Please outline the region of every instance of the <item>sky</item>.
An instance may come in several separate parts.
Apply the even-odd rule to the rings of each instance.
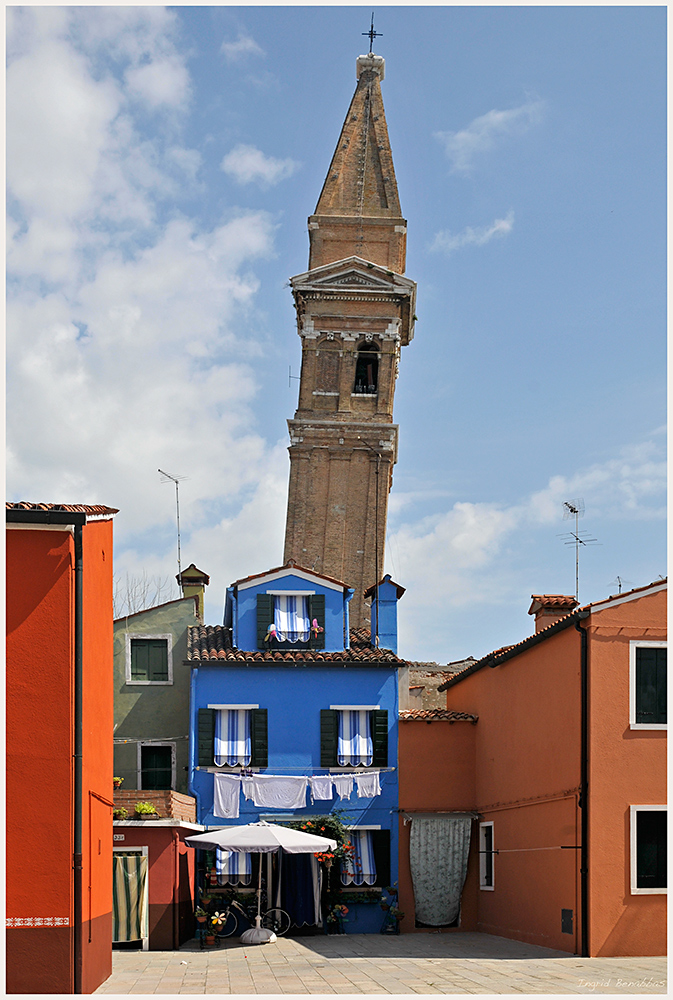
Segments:
[[[115,565],[118,576],[146,574],[173,581],[177,568],[174,488],[156,470],[180,476],[181,566],[193,563],[210,575],[205,621],[221,623],[225,588],[235,579],[282,564],[289,464],[286,420],[295,413],[301,355],[288,279],[308,266],[307,218],[314,210],[355,85],[355,58],[368,49],[370,6],[8,7],[7,12],[7,485],[9,500],[116,506]],[[582,499],[586,510],[578,526],[597,542],[580,551],[579,598],[585,604],[665,575],[666,7],[378,6],[374,50],[386,59],[382,89],[403,215],[408,220],[407,275],[418,283],[416,338],[403,350],[394,409],[401,436],[387,526],[386,571],[407,590],[399,605],[399,653],[408,659],[446,663],[519,641],[535,629],[527,613],[532,593],[575,593],[575,550],[564,541],[563,501]]]

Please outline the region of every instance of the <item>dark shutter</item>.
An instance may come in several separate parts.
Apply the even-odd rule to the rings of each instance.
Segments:
[[[152,681],[168,681],[168,669],[167,640],[148,640],[149,668],[149,675],[148,679]]]
[[[257,594],[257,649],[262,650],[268,647],[264,641],[269,625],[273,623],[274,619],[274,599],[273,595],[263,594]]]
[[[636,724],[665,724],[667,720],[667,709],[666,705],[667,685],[666,671],[667,667],[666,657],[667,649],[654,647],[636,647]]]
[[[202,708],[198,710],[198,730],[197,763],[199,767],[207,767],[214,766],[215,709]]]
[[[310,637],[310,648],[315,649],[325,649],[325,594],[316,594],[309,597],[309,613],[310,625],[316,618],[318,626],[323,630],[316,635],[312,631]]]
[[[386,767],[388,764],[388,715],[387,710],[373,710],[371,713],[371,725],[373,749],[373,757],[372,766],[377,767]]]
[[[250,710],[251,718],[251,743],[252,747],[251,766],[255,767],[264,768],[268,767],[268,710],[259,708]]]
[[[380,887],[386,887],[390,885],[390,830],[373,830],[371,832],[374,857],[376,868],[376,885]]]
[[[324,768],[337,767],[338,710],[324,709],[321,712],[320,750],[320,765]]]

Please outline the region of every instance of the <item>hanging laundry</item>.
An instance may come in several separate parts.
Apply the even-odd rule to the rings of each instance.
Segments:
[[[266,808],[298,809],[306,807],[306,794],[308,783],[308,777],[291,777],[268,775],[254,775],[252,779],[253,799],[255,806]]]
[[[241,789],[246,800],[252,800],[254,795],[253,777],[250,775],[241,776]]]
[[[335,790],[342,800],[349,799],[353,788],[353,778],[352,774],[333,774],[332,778]]]
[[[313,802],[317,800],[331,800],[333,797],[332,775],[313,775],[309,780],[311,791],[311,797]]]
[[[213,812],[215,816],[230,819],[239,817],[240,791],[241,783],[238,775],[216,773],[214,777],[214,795]]]
[[[371,798],[381,794],[379,771],[374,771],[355,775],[355,779],[357,786],[358,798]]]

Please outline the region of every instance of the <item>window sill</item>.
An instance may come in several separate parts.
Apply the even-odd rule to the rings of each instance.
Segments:
[[[169,686],[173,685],[173,680],[160,681],[142,680],[126,680],[126,686]]]
[[[659,888],[633,888],[633,886],[630,890],[631,895],[651,895],[658,894],[667,895],[667,887]]]
[[[667,731],[667,723],[654,723],[650,724],[644,723],[639,724],[637,723],[630,723],[630,729],[636,731],[640,730],[644,731],[660,730]]]
[[[480,885],[479,888],[482,891],[494,891],[495,887],[495,886],[491,885],[493,886]]]
[[[378,393],[351,393],[351,398],[363,398],[374,399],[378,397]]]

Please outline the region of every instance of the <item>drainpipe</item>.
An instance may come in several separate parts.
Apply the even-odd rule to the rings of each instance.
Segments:
[[[580,883],[581,891],[581,957],[589,957],[589,925],[588,872],[588,843],[589,811],[588,776],[588,654],[587,631],[581,626],[580,621],[575,621],[575,628],[581,636],[581,763],[580,786],[581,828]],[[589,618],[590,611],[577,613],[580,619]]]
[[[201,823],[201,809],[200,796],[194,785],[196,739],[198,731],[198,715],[195,708],[195,691],[198,668],[192,667],[190,681],[190,716],[189,747],[189,756],[188,787],[189,793],[196,799],[197,822]]]
[[[172,834],[173,840],[174,862],[173,906],[173,947],[175,951],[179,950],[179,849],[179,835],[177,830],[173,829]]]
[[[82,790],[82,699],[83,630],[82,626],[83,606],[83,563],[82,522],[74,524],[75,566],[75,645],[74,668],[74,818],[73,845],[74,898],[73,905],[74,927],[74,994],[82,994]]]

